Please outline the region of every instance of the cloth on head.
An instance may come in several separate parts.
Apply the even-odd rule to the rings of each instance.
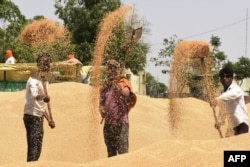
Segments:
[[[119,63],[115,60],[113,59],[111,59],[107,61],[107,66],[109,67],[110,66],[114,66],[118,68],[120,67],[120,63]]]
[[[73,54],[69,54],[68,57],[68,59],[74,59],[74,55]]]
[[[6,50],[6,58],[8,58],[12,56],[13,56],[12,51],[10,50]]]

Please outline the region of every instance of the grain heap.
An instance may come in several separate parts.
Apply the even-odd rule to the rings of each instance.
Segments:
[[[1,117],[0,118],[0,132],[2,136],[0,139],[1,154],[0,159],[0,167],[109,167],[113,166],[126,167],[150,167],[154,166],[161,167],[185,167],[189,166],[196,167],[219,167],[223,166],[223,150],[250,150],[250,133],[247,134],[220,139],[214,125],[211,109],[207,102],[194,98],[183,98],[179,99],[181,104],[181,121],[178,128],[179,133],[177,137],[172,135],[168,128],[171,125],[166,120],[167,105],[170,99],[153,98],[138,95],[138,100],[133,112],[130,113],[130,153],[112,158],[106,158],[106,149],[102,136],[95,135],[94,139],[101,143],[97,148],[91,146],[91,139],[89,137],[89,128],[91,125],[88,120],[91,120],[88,100],[89,96],[88,92],[93,88],[86,84],[71,82],[65,82],[51,84],[49,89],[52,99],[51,104],[53,108],[53,115],[58,126],[52,131],[48,125],[44,124],[45,133],[41,158],[38,162],[26,163],[26,150],[27,152],[26,134],[23,122],[23,113],[24,97],[25,91],[11,92],[0,92]],[[90,158],[90,151],[98,151],[98,157]],[[102,133],[103,128],[99,124],[97,132]],[[248,113],[250,114],[250,104],[247,104]]]
[[[40,19],[42,20],[35,21],[27,25],[21,33],[20,35],[20,39],[25,42],[29,44],[34,45],[47,44],[55,41],[55,40],[64,38],[68,35],[68,31],[65,29],[63,25],[59,24],[60,23],[49,19]]]
[[[24,42],[31,45],[34,50],[33,56],[35,61],[37,55],[44,52],[49,54],[53,62],[57,62],[51,64],[51,70],[56,72],[61,74],[55,77],[57,81],[74,81],[81,82],[81,78],[80,73],[81,67],[77,64],[62,63],[57,61],[64,60],[66,56],[71,52],[70,36],[68,30],[61,24],[59,22],[48,19],[43,19],[34,21],[27,25],[25,27],[19,36],[19,39]]]

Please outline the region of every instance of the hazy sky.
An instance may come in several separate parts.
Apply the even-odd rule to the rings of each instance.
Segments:
[[[176,34],[178,38],[190,40],[202,40],[209,42],[212,35],[217,36],[221,39],[222,45],[220,49],[227,55],[230,61],[237,61],[239,57],[244,56],[250,57],[250,23],[249,19],[250,15],[250,0],[171,0],[122,0],[123,4],[134,6],[138,14],[150,24],[148,28],[152,31],[143,38],[151,45],[150,53],[148,55],[148,61],[152,56],[157,57],[159,50],[163,48],[163,39],[168,38]],[[48,18],[57,19],[57,16],[54,15],[54,0],[25,0],[25,4],[23,0],[11,0],[17,5],[21,11],[27,18],[31,18],[36,15],[43,15]],[[161,82],[168,84],[168,75],[160,73],[163,67],[155,67],[152,63],[148,62],[146,70],[152,74]]]

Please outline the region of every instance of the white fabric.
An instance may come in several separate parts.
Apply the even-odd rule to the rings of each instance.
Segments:
[[[37,79],[30,77],[27,82],[26,87],[26,93],[25,97],[26,101],[24,109],[24,114],[32,115],[35,116],[42,117],[45,111],[45,102],[42,100],[38,100],[36,99],[37,95],[40,95],[45,96],[43,86],[41,81]],[[48,82],[46,82],[46,87],[48,87]]]
[[[8,64],[15,64],[15,59],[12,55],[12,57],[9,57],[6,61],[5,63]]]
[[[231,121],[233,126],[234,127],[235,127],[244,122],[244,123],[248,124],[248,115],[245,103],[244,97],[244,93],[241,88],[237,85],[233,83],[232,83],[225,92],[223,91],[221,95],[218,97],[216,98],[219,100],[223,100],[225,104],[227,110]]]

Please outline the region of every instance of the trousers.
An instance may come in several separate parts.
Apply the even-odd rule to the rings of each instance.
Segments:
[[[248,133],[249,129],[248,125],[246,123],[242,123],[240,124],[234,128],[233,127],[234,133],[235,135],[239,135],[244,133]]]
[[[103,131],[104,133],[104,138],[106,146],[107,147],[108,157],[116,156],[118,154],[128,153],[129,143],[129,139],[128,141],[129,135],[129,124],[125,123],[126,124],[117,124],[113,125],[105,124],[104,127]]]
[[[28,146],[27,153],[27,162],[32,161],[36,161],[39,159],[42,149],[42,144],[44,132],[43,127],[43,117],[39,117],[30,115],[24,114],[23,119],[26,130],[27,146]]]

